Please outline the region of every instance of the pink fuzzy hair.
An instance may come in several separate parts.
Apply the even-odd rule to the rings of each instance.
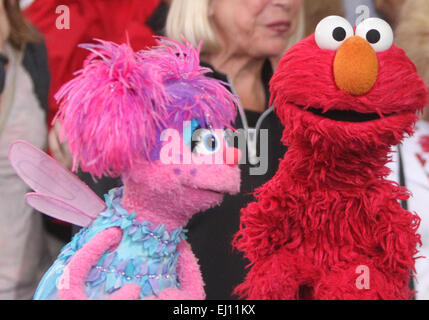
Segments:
[[[151,67],[144,64],[140,56],[134,53],[128,45],[119,45],[109,42],[98,40],[99,44],[89,44],[81,46],[93,52],[85,61],[83,69],[77,72],[77,76],[61,88],[55,97],[60,104],[60,109],[57,115],[62,124],[62,130],[61,135],[65,134],[74,158],[73,171],[80,164],[83,169],[100,178],[105,173],[112,176],[117,176],[125,169],[131,167],[133,159],[140,156],[144,152],[148,153],[152,146],[157,143],[156,137],[146,133],[155,131],[167,116],[165,107],[166,97],[162,83],[157,72],[153,71]]]
[[[165,39],[160,39],[156,48],[135,53],[127,44],[118,45],[111,42],[98,40],[97,44],[81,45],[92,52],[85,62],[82,70],[78,71],[75,78],[63,86],[55,96],[61,107],[56,117],[62,123],[61,140],[65,134],[73,156],[73,171],[79,166],[96,177],[104,175],[117,176],[129,170],[137,160],[150,161],[156,159],[160,132],[167,128],[181,128],[184,121],[198,119],[201,125],[211,125],[222,128],[229,125],[235,118],[236,113],[235,108],[236,98],[218,81],[204,76],[210,69],[199,67],[199,52],[187,43],[185,45]]]

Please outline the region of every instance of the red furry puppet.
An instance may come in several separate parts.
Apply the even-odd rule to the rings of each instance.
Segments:
[[[410,197],[406,189],[384,178],[390,173],[385,164],[390,161],[389,153],[392,145],[398,145],[405,136],[412,135],[417,111],[421,111],[427,99],[426,85],[418,76],[415,67],[402,50],[393,45],[393,31],[386,22],[377,18],[369,18],[354,28],[342,17],[330,16],[321,21],[314,34],[292,47],[282,59],[270,85],[275,109],[285,127],[283,141],[289,148],[275,177],[255,192],[257,200],[242,211],[241,228],[235,239],[235,245],[251,261],[251,267],[244,282],[235,289],[236,294],[251,299],[409,299],[412,293],[408,286],[421,237],[416,233],[420,220],[418,216],[402,208],[400,201]]]

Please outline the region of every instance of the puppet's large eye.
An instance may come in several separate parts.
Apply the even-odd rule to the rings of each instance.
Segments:
[[[378,18],[368,18],[358,25],[356,29],[356,36],[360,36],[368,41],[376,52],[381,52],[390,49],[393,43],[394,39],[393,31],[389,24],[383,20]]]
[[[316,42],[320,49],[337,50],[345,40],[353,36],[353,28],[347,20],[339,16],[329,16],[320,21],[316,28],[315,34],[315,38]]]
[[[192,139],[192,144],[191,148],[193,153],[200,154],[209,154],[217,152],[219,150],[220,144],[219,139],[215,133],[210,130],[206,129],[197,128]]]

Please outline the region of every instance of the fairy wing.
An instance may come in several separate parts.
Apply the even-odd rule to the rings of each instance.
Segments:
[[[106,207],[104,202],[84,183],[80,180],[72,173],[55,160],[42,151],[27,142],[19,140],[11,144],[9,152],[9,159],[14,169],[27,185],[37,192],[26,195],[26,199],[30,205],[39,211],[55,218],[81,226],[87,226],[95,219],[100,212],[104,211]]]
[[[25,197],[28,204],[35,209],[41,212],[54,218],[74,224],[80,226],[85,227],[89,226],[92,222],[94,218],[89,216],[82,211],[64,201],[57,198],[42,194],[36,193],[27,193]]]

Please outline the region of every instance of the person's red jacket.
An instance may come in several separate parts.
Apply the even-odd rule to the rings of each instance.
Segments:
[[[96,39],[102,39],[120,43],[127,42],[127,32],[131,45],[136,51],[154,44],[153,32],[146,24],[147,20],[158,6],[161,0],[66,0],[36,0],[24,12],[25,16],[32,22],[44,36],[47,45],[51,75],[51,80],[49,100],[49,126],[58,108],[57,103],[53,97],[62,85],[73,78],[73,73],[81,68],[84,60],[89,53],[85,50],[77,47],[82,43],[89,43]],[[58,29],[56,23],[61,14],[56,12],[56,8],[64,4],[69,8],[70,16],[70,29]]]

